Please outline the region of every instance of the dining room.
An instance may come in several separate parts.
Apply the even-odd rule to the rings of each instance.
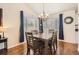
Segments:
[[[7,40],[4,45],[2,42],[4,41],[1,41],[0,46],[1,54],[4,53],[2,54],[11,55],[77,55],[79,54],[78,49],[78,22],[77,18],[78,14],[78,7],[77,3],[19,3],[21,4],[15,3],[10,3],[12,4],[6,3],[2,3],[4,4],[0,4],[0,15],[1,13],[0,18],[0,40],[5,40],[3,39]],[[4,49],[1,49],[5,47],[6,49],[3,50],[5,50],[8,52],[1,51]],[[5,29],[7,30],[4,30]]]

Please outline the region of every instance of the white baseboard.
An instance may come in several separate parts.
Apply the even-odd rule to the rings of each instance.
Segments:
[[[25,43],[26,42],[21,42],[23,43],[19,43],[10,47],[8,47],[8,49],[12,48]]]
[[[64,40],[57,40],[60,41],[64,42]]]
[[[63,40],[58,39],[58,41],[67,42],[67,43],[78,44],[77,42],[71,42]]]

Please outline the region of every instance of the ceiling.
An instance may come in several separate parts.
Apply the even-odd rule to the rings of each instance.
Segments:
[[[58,12],[72,9],[77,9],[77,3],[44,3],[44,10],[47,14],[52,15],[50,14],[58,13]],[[43,11],[43,3],[28,3],[24,5],[27,5],[29,9],[31,9],[32,12],[36,14],[36,16],[39,16]]]

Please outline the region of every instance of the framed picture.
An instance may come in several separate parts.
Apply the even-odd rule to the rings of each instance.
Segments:
[[[0,7],[0,26],[2,26],[2,9]]]

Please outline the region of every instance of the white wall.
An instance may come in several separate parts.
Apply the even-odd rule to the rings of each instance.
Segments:
[[[4,9],[3,10],[3,27],[6,27],[5,37],[9,38],[8,39],[8,48],[14,47],[15,46],[19,44],[20,44],[19,41],[19,33],[20,19],[20,11],[23,10],[24,12],[25,14],[26,12],[26,15],[30,13],[28,12],[32,12],[28,9],[27,8],[24,4],[0,4],[0,8]],[[3,46],[2,45],[2,47],[3,47]]]
[[[78,39],[76,39],[75,24],[77,20],[76,18],[76,14],[75,11],[77,10],[73,9],[71,10],[64,11],[57,13],[55,17],[57,17],[57,24],[58,36],[58,40],[61,41],[67,42],[70,43],[78,43]],[[63,26],[64,36],[64,40],[59,40],[59,14],[63,14]],[[66,24],[64,21],[65,16],[66,17],[69,16],[73,17],[74,21],[70,24]],[[52,14],[52,16],[53,16],[53,15]]]
[[[75,31],[75,19],[76,21],[75,17],[76,13],[75,15],[75,10],[69,10],[71,11],[67,11],[63,13],[63,14],[64,19],[65,17],[69,16],[73,17],[74,21],[70,24],[66,24],[64,21],[64,20],[63,18],[63,22],[64,24],[63,23],[64,27],[64,40],[65,42],[74,43],[78,43],[76,42]]]

